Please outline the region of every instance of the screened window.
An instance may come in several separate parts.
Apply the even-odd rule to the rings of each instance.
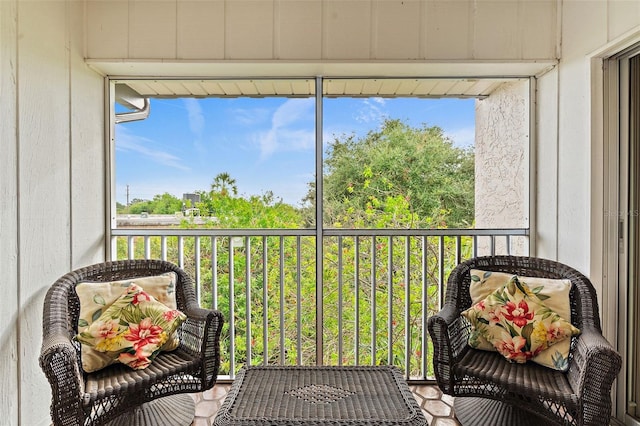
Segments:
[[[529,218],[528,193],[529,123],[528,80],[364,79],[272,79],[264,80],[114,80],[115,125],[112,187],[114,227],[161,226],[236,228],[315,228],[319,216],[324,228],[397,228],[402,229],[527,227]]]

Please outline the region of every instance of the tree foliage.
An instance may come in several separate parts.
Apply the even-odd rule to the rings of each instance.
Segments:
[[[279,200],[276,201],[271,190],[264,194],[251,196],[247,198],[232,196],[228,190],[212,190],[208,192],[199,192],[201,201],[195,205],[209,218],[205,226],[223,228],[259,228],[263,229],[274,228],[297,228],[300,224],[300,214],[296,208]]]
[[[228,191],[231,191],[232,195],[237,195],[237,189],[236,180],[230,176],[230,174],[226,172],[222,172],[217,175],[214,179],[211,185],[211,191],[218,192],[223,195],[230,195]]]
[[[351,136],[335,139],[328,152],[325,162],[324,191],[325,225],[335,227],[437,228],[444,227],[468,227],[473,221],[474,195],[474,156],[471,150],[456,147],[444,134],[442,129],[436,126],[431,127],[413,128],[398,120],[389,119],[383,122],[380,130],[370,132],[361,139]]]
[[[162,194],[155,195],[152,200],[148,200],[134,199],[128,208],[123,205],[118,206],[118,213],[123,213],[138,214],[145,212],[152,214],[173,214],[182,210],[183,205],[183,201],[176,197],[166,192]],[[120,208],[122,206],[122,211]]]

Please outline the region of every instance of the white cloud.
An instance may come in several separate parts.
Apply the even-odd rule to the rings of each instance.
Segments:
[[[204,115],[200,104],[198,100],[193,98],[184,98],[183,101],[184,106],[187,111],[188,115],[189,128],[194,136],[193,145],[200,154],[206,153],[206,148],[202,142],[202,138],[206,124]]]
[[[466,148],[467,147],[474,146],[475,142],[475,127],[468,127],[466,128],[461,128],[450,131],[445,131],[445,135],[452,140],[455,146]]]
[[[137,153],[156,163],[184,171],[188,171],[191,169],[184,164],[182,159],[167,152],[150,148],[148,145],[152,145],[154,142],[150,139],[133,135],[123,128],[117,128],[116,145],[116,150],[123,151],[129,151]]]
[[[353,113],[356,121],[364,123],[379,123],[389,115],[385,112],[386,100],[380,97],[365,98],[362,103],[362,107]]]
[[[205,125],[205,121],[201,106],[197,100],[193,98],[186,98],[183,100],[186,109],[188,113],[189,125],[191,132],[200,137],[204,130]]]
[[[302,128],[295,128],[298,123],[314,112],[314,99],[299,99],[295,98],[286,100],[273,114],[270,129],[255,135],[255,140],[260,149],[260,156],[263,160],[278,151],[298,151],[302,150],[313,149],[315,142],[315,135],[313,130],[308,130],[304,129],[307,123],[303,123]]]
[[[299,206],[301,201],[308,191],[308,183],[314,180],[314,173],[309,173],[305,174],[287,175],[280,178],[272,177],[266,182],[262,179],[242,181],[245,183],[241,191],[245,195],[258,195],[266,193],[268,191],[272,191],[276,199],[280,199],[284,202],[294,206]]]
[[[261,158],[265,158],[270,156],[277,150],[278,146],[277,134],[277,130],[272,128],[266,132],[258,134],[257,138],[257,142],[259,146],[260,150],[260,154]]]
[[[306,117],[309,113],[314,111],[315,101],[313,98],[292,98],[284,102],[274,113],[272,119],[272,127],[277,128],[294,124],[302,118]]]
[[[264,122],[268,120],[269,114],[269,110],[264,108],[259,108],[245,109],[237,108],[230,111],[234,121],[235,122],[245,126],[253,126]]]

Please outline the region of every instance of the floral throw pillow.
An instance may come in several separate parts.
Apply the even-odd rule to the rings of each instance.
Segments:
[[[76,336],[77,340],[100,352],[107,353],[119,362],[127,365],[134,369],[143,369],[149,366],[169,337],[187,317],[177,309],[172,309],[159,302],[136,284],[131,284],[122,295],[95,320],[87,329]]]
[[[514,362],[523,363],[535,357],[542,351],[565,339],[580,333],[578,329],[551,309],[545,305],[526,283],[520,281],[517,276],[513,276],[509,282],[496,290],[481,301],[462,313],[471,323],[473,328],[492,344],[496,350],[508,360]]]
[[[554,279],[538,277],[518,276],[519,281],[526,283],[529,287],[547,307],[554,311],[563,318],[569,320],[571,316],[571,309],[569,295],[572,284],[569,279]],[[471,282],[469,289],[472,301],[472,305],[482,300],[512,279],[514,274],[501,272],[472,269],[470,273]],[[568,370],[571,347],[571,339],[566,339],[541,352],[531,360],[543,366],[564,372]],[[496,349],[477,330],[473,329],[469,338],[469,345],[476,349],[492,351]]]
[[[87,329],[91,323],[98,319],[108,307],[114,303],[131,284],[136,284],[158,301],[172,309],[177,309],[176,296],[176,290],[177,276],[175,272],[169,272],[159,275],[139,277],[109,282],[79,282],[75,289],[79,299],[80,307],[78,326],[78,332],[81,333]],[[85,372],[94,372],[116,362],[109,354],[100,352],[87,345],[81,344],[81,355],[82,367]],[[174,333],[163,346],[162,351],[171,351],[178,347],[179,343],[178,336]]]

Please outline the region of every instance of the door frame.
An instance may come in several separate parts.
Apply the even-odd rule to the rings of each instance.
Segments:
[[[613,390],[613,409],[612,416],[625,425],[640,426],[640,421],[626,415],[628,359],[627,353],[629,349],[627,320],[629,299],[627,290],[628,256],[629,206],[628,188],[629,170],[627,162],[620,160],[628,158],[629,125],[628,120],[628,58],[640,53],[640,31],[609,44],[591,55],[592,111],[592,221],[591,277],[602,281],[601,312],[604,334],[623,357],[623,365]]]

